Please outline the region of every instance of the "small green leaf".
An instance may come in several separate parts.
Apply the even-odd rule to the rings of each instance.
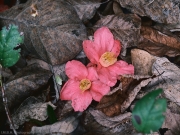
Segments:
[[[156,99],[157,96],[161,93],[162,93],[162,89],[158,89],[151,92],[146,95],[141,99],[138,101],[137,102],[132,112],[132,122],[134,126],[138,131],[143,133],[148,134],[152,132],[157,131],[162,125],[165,119],[165,116],[162,114],[166,111],[167,103],[165,99]]]
[[[55,75],[56,84],[57,83],[60,85],[62,85],[62,80],[60,76],[59,75]]]
[[[31,119],[28,121],[39,126],[43,126],[45,124],[43,122],[36,119]]]
[[[48,120],[49,118],[50,124],[56,123],[54,122],[57,122],[57,119],[55,113],[53,109],[49,104],[47,107]]]
[[[6,26],[5,28],[4,26],[0,32],[0,64],[4,67],[8,67],[12,66],[19,60],[20,56],[20,49],[15,50],[14,48],[19,44],[23,43],[24,37],[20,35],[20,33],[18,31],[18,27],[14,25],[10,25],[8,30],[7,28],[6,30]]]

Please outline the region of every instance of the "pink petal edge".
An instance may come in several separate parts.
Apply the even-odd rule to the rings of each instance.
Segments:
[[[108,71],[108,68],[106,68],[102,67],[102,68],[98,70],[98,72],[99,80],[105,84],[107,84],[109,86],[114,86],[116,84],[117,80],[117,76],[113,71],[112,73],[109,69]]]
[[[130,74],[134,74],[134,66],[130,64],[127,63],[127,62],[120,60],[118,61],[114,64],[113,65],[108,67],[108,69],[118,75]]]
[[[67,63],[65,67],[65,71],[67,76],[71,79],[80,80],[86,78],[88,74],[87,68],[80,62],[76,60],[74,60],[67,62]]]
[[[117,58],[118,56],[119,55],[121,50],[121,46],[120,41],[116,40],[114,41],[114,45],[111,51],[112,52],[114,53]]]
[[[110,90],[110,87],[100,81],[96,81],[92,82],[92,85],[90,91],[94,100],[96,101],[100,101],[103,96],[107,94]]]
[[[95,64],[98,62],[100,57],[99,58],[99,53],[97,49],[96,48],[98,45],[93,42],[89,40],[85,40],[84,42],[83,40],[83,49],[86,55],[91,62]]]
[[[95,67],[91,66],[92,67],[88,67],[88,74],[87,78],[92,81],[98,80],[98,75]]]
[[[87,107],[91,104],[92,100],[92,97],[89,91],[86,91],[82,93],[77,93],[73,96],[72,101],[72,107],[73,107],[75,111],[80,111],[81,112],[87,109]]]
[[[63,100],[72,100],[73,95],[78,92],[80,91],[79,86],[79,82],[74,80],[69,79],[64,85],[61,90],[60,95],[60,99]]]
[[[109,53],[112,49],[114,44],[114,40],[113,35],[109,29],[107,28],[109,27],[102,27],[98,29],[97,29],[95,33],[94,34],[94,41],[97,45],[98,43],[98,50],[102,51],[101,52],[100,56],[101,55],[106,52],[109,51]]]

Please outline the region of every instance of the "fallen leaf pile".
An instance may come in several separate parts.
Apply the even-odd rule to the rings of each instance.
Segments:
[[[180,45],[180,0],[141,0],[137,1],[131,0],[50,0],[20,0],[20,4],[12,6],[12,2],[7,6],[0,2],[0,27],[7,27],[11,24],[18,26],[18,30],[24,37],[24,43],[19,42],[11,47],[11,51],[20,51],[21,56],[17,63],[9,68],[0,68],[0,73],[4,87],[7,103],[14,126],[18,132],[25,132],[35,134],[92,135],[139,135],[140,133],[133,127],[132,120],[133,115],[132,111],[136,103],[149,92],[160,88],[164,91],[158,96],[167,100],[167,108],[164,114],[165,120],[161,128],[153,134],[160,135],[179,135],[180,133]],[[66,65],[68,61],[73,60],[79,61],[86,66],[90,62],[86,55],[89,50],[83,51],[83,41],[93,42],[95,30],[106,26],[112,33],[115,40],[119,40],[122,48],[117,60],[122,60],[134,66],[134,75],[117,75],[118,80],[115,86],[110,87],[110,92],[102,97],[101,102],[92,101],[88,107],[82,112],[75,112],[70,101],[64,101],[60,100],[61,89],[68,80],[65,70]],[[7,118],[1,91],[0,92],[0,131],[7,131],[13,128],[9,126]],[[8,48],[5,42],[0,42],[1,52],[4,52],[3,48]],[[1,53],[0,56],[5,56]]]

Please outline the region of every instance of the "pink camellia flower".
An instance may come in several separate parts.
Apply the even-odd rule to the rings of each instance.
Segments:
[[[86,68],[81,62],[74,60],[71,61],[67,62],[65,69],[66,73],[69,78],[69,79],[65,84],[62,89],[60,95],[61,100],[71,100],[72,102],[72,107],[73,107],[75,111],[84,111],[90,104],[93,98],[96,101],[100,101],[103,95],[107,94],[110,90],[110,87],[98,80],[98,76],[95,68],[94,67],[90,67]]]
[[[101,27],[103,28],[99,28],[94,34],[94,41],[89,40],[85,40],[83,43],[83,48],[86,55],[91,62],[89,65],[89,66],[93,66],[93,65],[97,66],[97,71],[100,81],[110,86],[114,86],[117,81],[117,79],[119,75],[128,74],[134,74],[134,66],[132,65],[130,65],[124,61],[121,60],[117,61],[117,58],[120,53],[121,47],[120,43],[118,40],[114,40],[113,36],[109,29],[106,27]]]

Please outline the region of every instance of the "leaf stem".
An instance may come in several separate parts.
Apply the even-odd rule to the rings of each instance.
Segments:
[[[8,108],[7,99],[5,95],[5,87],[2,82],[2,78],[1,71],[2,67],[0,64],[0,87],[2,94],[3,101],[6,113],[7,117],[9,121],[10,126],[12,129],[15,135],[17,135],[17,133],[14,127],[13,121],[12,121],[9,109]]]

